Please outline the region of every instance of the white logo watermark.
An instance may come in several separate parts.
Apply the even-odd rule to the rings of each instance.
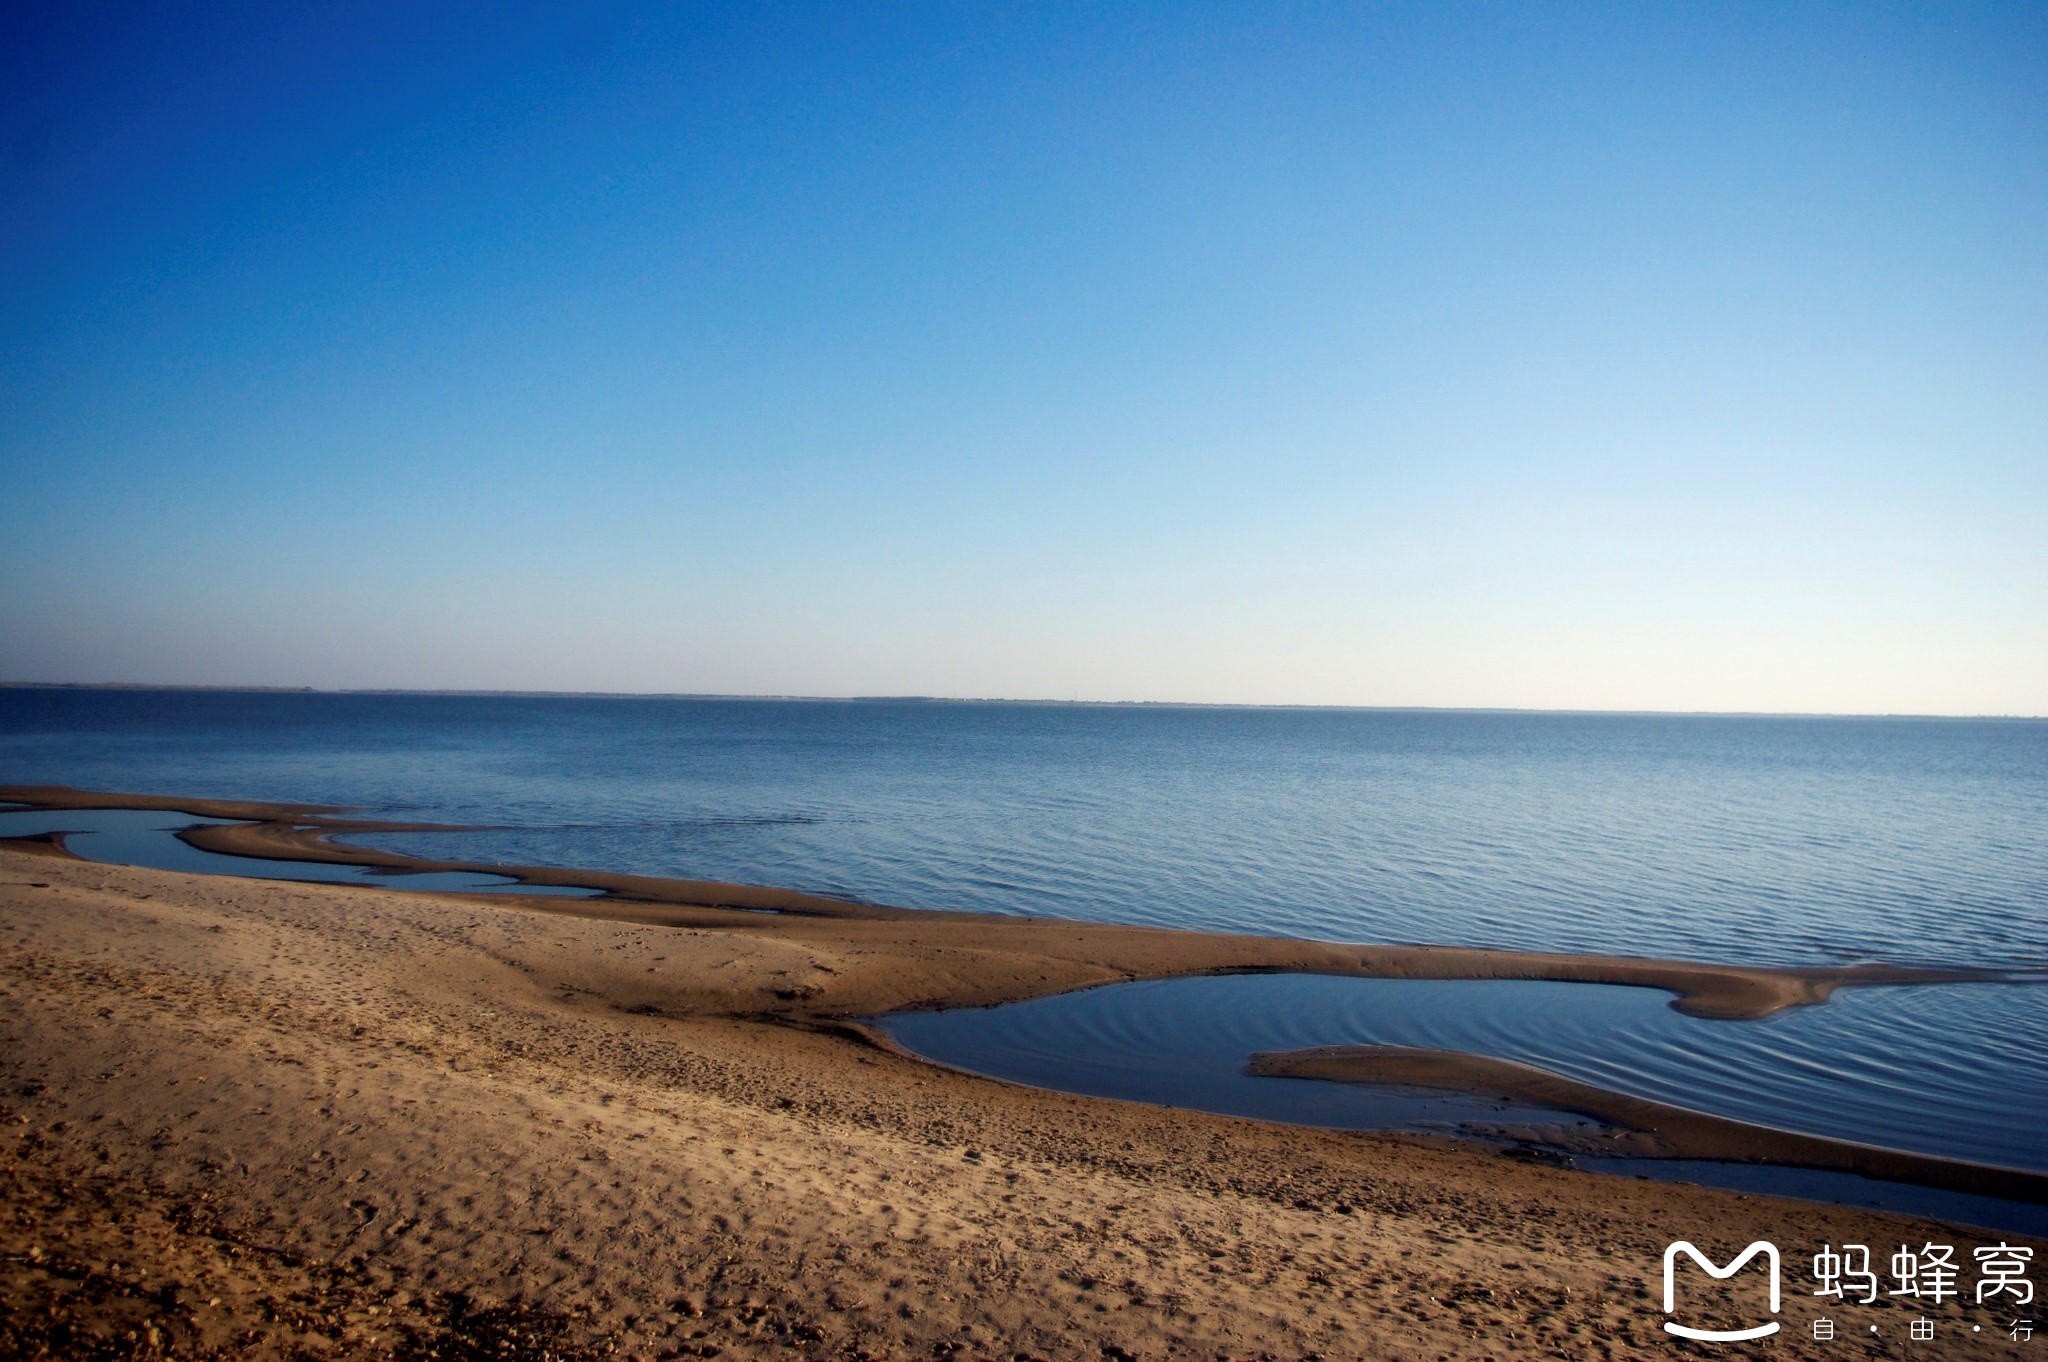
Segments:
[[[1769,1272],[1769,1312],[1774,1315],[1780,1310],[1780,1256],[1775,1244],[1765,1241],[1754,1241],[1724,1267],[1716,1265],[1689,1241],[1676,1241],[1667,1246],[1663,1258],[1663,1308],[1667,1315],[1675,1313],[1675,1264],[1681,1253],[1689,1257],[1713,1279],[1728,1279],[1761,1253],[1767,1261]],[[1663,1326],[1666,1332],[1688,1339],[1718,1342],[1753,1340],[1775,1334],[1781,1326],[1776,1320],[1743,1329],[1727,1330],[1698,1329],[1667,1319]]]
[[[1812,1256],[1813,1297],[1841,1306],[1896,1305],[1915,1312],[1903,1320],[1893,1315],[1847,1327],[1828,1314],[1810,1319],[1811,1336],[1820,1342],[1862,1334],[1865,1323],[1872,1336],[1904,1326],[1909,1342],[1932,1342],[1938,1334],[1960,1329],[1971,1335],[2005,1333],[2014,1344],[2031,1341],[2035,1322],[2017,1312],[2036,1303],[2038,1289],[2029,1274],[2037,1251],[2031,1246],[2003,1241],[1960,1251],[1954,1244],[1901,1244],[1887,1257],[1866,1243],[1823,1244]],[[1677,1279],[1681,1258],[1689,1259],[1715,1281],[1728,1280],[1761,1256],[1768,1273],[1768,1315],[1780,1315],[1782,1262],[1778,1247],[1767,1241],[1752,1242],[1725,1265],[1717,1265],[1690,1241],[1672,1241],[1663,1252],[1663,1329],[1689,1341],[1732,1342],[1760,1339],[1781,1331],[1776,1318],[1738,1328],[1708,1329],[1679,1322]],[[1939,1322],[1943,1306],[1965,1313],[1963,1318]],[[1736,1319],[1752,1311],[1730,1306],[1725,1292],[1719,1310],[1737,1308]]]

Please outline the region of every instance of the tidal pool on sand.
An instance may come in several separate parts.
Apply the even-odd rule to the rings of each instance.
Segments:
[[[1707,1020],[1676,1012],[1666,992],[1640,987],[1525,980],[1395,980],[1288,974],[1203,977],[1125,983],[990,1008],[894,1014],[878,1024],[908,1050],[949,1066],[1033,1086],[1303,1124],[1362,1129],[1442,1129],[1445,1125],[1579,1119],[1471,1098],[1428,1097],[1366,1085],[1247,1076],[1242,1069],[1249,1054],[1329,1045],[1380,1044],[1451,1050],[1529,1063],[1596,1086],[1757,1124],[1952,1159],[2048,1172],[2048,1030],[2041,1023],[2048,992],[2030,984],[1970,984],[1840,989],[1831,1002],[1748,1021]]]
[[[499,891],[564,896],[595,896],[599,891],[582,887],[527,885],[505,876],[465,872],[397,872],[347,864],[229,856],[196,848],[175,835],[180,830],[196,826],[227,825],[237,820],[202,817],[175,811],[94,809],[22,811],[0,810],[0,837],[17,837],[64,832],[66,848],[82,858],[99,862],[187,872],[307,882],[364,884],[388,889],[459,892]]]

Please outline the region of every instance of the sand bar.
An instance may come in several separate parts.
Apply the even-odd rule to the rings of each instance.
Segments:
[[[1532,1065],[1468,1053],[1409,1047],[1360,1045],[1322,1047],[1252,1055],[1246,1071],[1257,1075],[1372,1084],[1394,1084],[1477,1094],[1585,1115],[1625,1131],[1618,1137],[1548,1133],[1547,1140],[1587,1154],[1771,1163],[1903,1181],[2007,1199],[2048,1205],[2048,1175],[1917,1155],[1756,1125],[1599,1088]]]

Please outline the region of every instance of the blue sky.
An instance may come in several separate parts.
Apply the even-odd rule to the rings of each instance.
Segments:
[[[859,6],[231,8],[11,6],[0,23],[0,460],[0,676],[15,679],[1566,707],[2044,714],[2048,698],[2048,9],[1858,5]]]

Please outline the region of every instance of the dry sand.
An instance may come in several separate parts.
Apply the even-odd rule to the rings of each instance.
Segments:
[[[1760,1345],[1717,1345],[1716,1356],[1841,1356],[1806,1335],[1817,1308],[1800,1258],[1827,1242],[1980,1244],[1998,1237],[1862,1212],[1551,1168],[1445,1140],[1306,1130],[1038,1092],[940,1070],[870,1044],[838,1018],[905,1000],[988,1000],[1114,977],[1243,963],[1325,967],[1314,952],[1350,948],[945,915],[764,913],[680,903],[600,904],[239,880],[104,866],[18,845],[0,854],[0,1356],[975,1358],[1621,1357],[1691,1348],[1660,1333],[1661,1251],[1682,1236],[1723,1260],[1758,1237],[1786,1249],[1785,1333]],[[1859,1356],[1980,1356],[2001,1312],[1950,1302],[1935,1343],[1906,1342],[1907,1308],[1887,1299],[1827,1309],[1857,1327]]]

